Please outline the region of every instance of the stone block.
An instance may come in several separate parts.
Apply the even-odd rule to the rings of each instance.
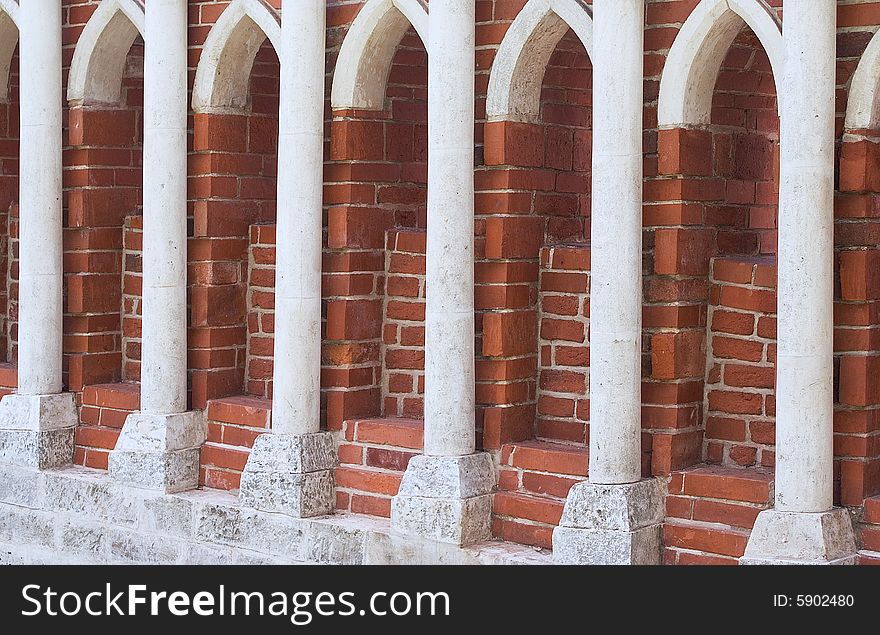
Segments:
[[[206,437],[207,425],[203,411],[194,411],[185,413],[163,414],[132,413],[128,416],[115,448],[109,455],[109,472],[114,481],[134,487],[170,493],[193,489],[198,487],[199,449]]]
[[[420,456],[411,458],[398,493],[392,501],[391,519],[393,532],[397,535],[415,537],[463,546],[486,540],[491,536],[491,522],[492,492],[496,482],[492,458],[486,453],[476,453],[460,457]]]
[[[665,486],[661,480],[652,478],[629,484],[606,485],[587,482],[578,483],[569,491],[560,525],[553,531],[553,560],[559,564],[606,565],[654,565],[660,563],[660,528],[665,515]]]
[[[335,441],[332,434],[323,432],[314,434],[298,435],[264,434],[257,438],[242,475],[240,483],[240,502],[242,506],[264,511],[281,513],[296,518],[304,518],[331,514],[335,506],[334,479],[333,469],[337,463]]]
[[[553,558],[555,563],[571,565],[659,565],[661,544],[660,525],[654,525],[631,531],[574,528],[559,526],[553,531]]]
[[[809,565],[856,564],[858,560],[851,517],[846,510],[840,508],[820,513],[786,512],[773,509],[764,511],[759,514],[747,544],[745,554],[740,560],[741,565]]]

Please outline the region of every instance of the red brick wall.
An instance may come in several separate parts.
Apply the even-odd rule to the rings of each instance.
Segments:
[[[142,201],[143,77],[143,44],[138,39],[127,56],[120,103],[112,105],[78,105],[69,109],[68,147],[65,174],[68,206],[65,236],[66,327],[64,351],[68,354],[69,386],[77,392],[90,384],[115,382],[128,378],[123,360],[123,287],[126,279],[123,273],[124,236],[127,217],[139,214]],[[129,284],[125,293],[130,296],[139,295],[140,291]]]
[[[704,457],[708,462],[734,466],[774,466],[775,451],[776,269],[775,258],[718,258],[713,261],[709,324],[710,340],[705,404],[706,420]]]
[[[386,261],[393,275],[396,262],[420,257],[402,253],[390,253],[392,242],[386,243],[386,231],[396,228],[426,228],[427,131],[427,54],[414,29],[409,29],[395,51],[386,89],[386,108],[382,111],[334,111],[330,127],[329,162],[326,168],[325,204],[329,206],[324,288],[326,311],[323,380],[327,427],[340,430],[345,419],[383,415],[416,414],[421,410],[421,397],[416,393],[405,399],[394,385],[394,398],[382,399],[392,391],[385,381],[399,362],[406,363],[408,370],[414,370],[413,361],[402,362],[402,356],[418,356],[419,343],[403,354],[397,340],[388,343],[392,350],[383,352],[383,313],[396,323],[420,317],[394,297],[398,292],[390,279],[386,294]],[[424,273],[423,264],[407,271],[417,276]],[[335,32],[332,43],[340,41],[341,32]]]
[[[248,393],[266,396],[268,392],[266,360],[256,361],[265,351],[258,349],[252,368],[262,367],[259,377],[245,376],[251,340],[248,336],[248,306],[254,295],[248,288],[248,249],[251,224],[272,223],[275,217],[277,159],[279,62],[276,54],[267,39],[257,56],[250,77],[248,112],[233,114],[195,114],[193,150],[190,160],[190,197],[193,203],[194,238],[190,243],[191,329],[190,340],[194,407],[205,407],[208,400],[229,395]]]
[[[383,351],[382,390],[384,415],[417,418],[423,418],[424,369],[425,353],[425,265],[426,235],[425,231],[389,230],[386,236],[385,299],[383,310]]]
[[[733,388],[723,377],[730,360],[717,356],[717,340],[732,336],[764,343],[769,353],[769,338],[723,333],[719,314],[741,311],[712,302],[711,256],[772,256],[775,250],[773,88],[765,58],[747,33],[731,48],[718,82],[711,130],[659,142],[655,128],[658,85],[667,50],[697,0],[649,0],[646,59],[645,362],[644,417],[655,473],[663,474],[705,459],[731,462],[731,452],[754,447],[756,463],[770,456],[772,442],[723,439],[711,418],[737,414],[707,408],[706,396],[719,388],[705,355],[718,360],[725,393]],[[485,125],[485,93],[496,48],[525,0],[477,0],[477,225],[478,422],[487,448],[540,434],[580,440],[587,395],[581,389],[551,390],[541,381],[561,370],[557,352],[572,346],[583,356],[578,329],[582,318],[567,314],[563,304],[587,301],[582,292],[557,292],[544,283],[557,267],[541,269],[540,250],[589,239],[589,62],[571,33],[562,41],[545,75],[540,126]],[[383,340],[392,302],[417,298],[392,295],[387,230],[425,228],[425,52],[412,30],[397,49],[383,112],[327,112],[326,176],[327,234],[324,274],[326,328],[323,355],[327,424],[337,430],[347,418],[417,412],[420,403],[419,368],[391,369],[388,362],[402,351],[418,358],[419,344]],[[278,61],[266,44],[251,75],[252,108],[236,115],[198,115],[192,120],[190,281],[191,289],[190,358],[194,407],[204,407],[210,398],[243,393],[271,395],[270,266],[248,266],[252,253],[270,242],[262,226],[251,244],[251,225],[273,222]],[[70,113],[64,177],[67,190],[65,360],[69,386],[79,393],[87,383],[137,379],[137,229],[122,233],[125,220],[138,210],[140,177],[138,117],[140,78],[132,71],[126,79],[126,108],[92,107]],[[836,301],[836,444],[842,501],[853,504],[880,488],[880,420],[875,415],[880,399],[873,378],[878,368],[878,208],[878,131],[848,131],[843,141],[836,232],[839,283]],[[880,18],[877,2],[839,5],[839,131],[842,135],[849,79]],[[0,215],[14,200],[14,113],[0,111]],[[190,65],[195,70],[202,43],[227,2],[190,0]],[[341,42],[361,4],[328,1],[328,80]],[[98,3],[94,0],[65,0],[65,64],[69,64],[80,31]],[[411,392],[391,392],[391,376],[406,374],[414,378]],[[15,263],[7,259],[1,290],[14,291]],[[15,304],[9,300],[7,328],[0,341],[15,339]],[[418,329],[418,320],[403,320],[393,326]],[[576,400],[572,416],[566,400]]]
[[[564,325],[549,318],[537,325],[544,293],[569,290],[552,285],[567,274],[538,271],[542,247],[589,240],[592,76],[590,59],[571,29],[556,46],[543,77],[539,117],[535,122],[487,122],[484,127],[483,164],[477,166],[476,182],[477,244],[477,323],[482,335],[478,365],[477,398],[481,414],[484,447],[496,449],[506,442],[539,436],[585,441],[584,421],[587,416],[585,371],[562,370],[552,354],[541,350],[543,340],[562,339],[553,330]],[[564,407],[551,405],[554,392],[582,401],[578,414],[562,415]],[[568,337],[579,339],[584,323],[569,325]],[[573,293],[586,293],[577,282]],[[585,272],[568,276],[586,280]]]
[[[247,347],[246,394],[262,397],[271,398],[272,394],[273,353],[274,341],[274,314],[275,246],[275,225],[253,225],[250,229],[250,243],[249,248],[247,316],[248,334]]]
[[[588,397],[589,345],[588,341],[589,321],[590,249],[585,246],[574,247],[549,247],[542,249],[539,300],[539,330],[540,366],[537,397],[538,418],[536,432],[537,437],[588,444],[589,401]]]
[[[9,100],[5,103],[0,103],[0,360],[14,363],[17,355],[15,343],[17,339],[17,222],[18,212],[16,204],[19,197],[18,163],[19,143],[18,52],[13,55],[9,80]]]

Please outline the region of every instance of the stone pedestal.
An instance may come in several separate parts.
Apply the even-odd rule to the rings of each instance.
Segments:
[[[240,489],[240,502],[242,506],[264,511],[281,513],[298,518],[314,517],[332,513],[335,506],[334,479],[333,470],[338,462],[334,436],[327,432],[297,435],[270,433],[263,434],[257,438],[242,475]]]
[[[575,485],[569,492],[560,524],[553,532],[553,549],[554,561],[559,564],[614,565],[655,565],[660,563],[660,539],[661,525],[665,515],[665,487],[659,479],[647,479],[636,483],[619,485],[604,485],[585,482]]]
[[[203,411],[193,411],[176,414],[151,414],[136,412],[129,415],[114,450],[109,454],[109,471],[114,480],[135,487],[169,493],[195,489],[198,485],[200,447],[206,438],[207,424]]]
[[[837,508],[827,512],[814,513],[778,511],[774,509],[763,511],[758,516],[740,564],[745,565],[851,565],[857,564],[857,554],[851,518],[846,510]]]
[[[494,463],[486,452],[457,457],[419,456],[411,458],[403,478],[399,492],[392,502],[391,520],[393,532],[400,535],[416,537],[463,546],[489,539],[491,535],[492,492],[495,485]]]
[[[74,396],[70,393],[46,395],[8,395],[0,401],[0,463],[34,467],[41,469],[60,467],[72,463],[74,451],[74,434],[78,419]]]

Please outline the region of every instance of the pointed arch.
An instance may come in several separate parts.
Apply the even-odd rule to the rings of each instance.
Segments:
[[[353,22],[342,44],[336,66],[331,94],[331,104],[334,109],[345,108],[371,110],[383,110],[387,82],[396,48],[410,26],[414,27],[426,48],[428,41],[428,13],[421,0],[368,0]]]
[[[12,61],[18,42],[18,4],[12,0],[0,0],[0,103],[4,103],[8,100],[9,76]]]
[[[487,96],[487,120],[535,121],[539,116],[541,90],[545,69],[558,43],[571,27],[585,48],[588,56],[592,56],[592,17],[589,9],[578,0],[529,0],[510,26],[496,54],[491,73]]]
[[[68,83],[68,102],[117,103],[120,99],[127,54],[138,36],[145,37],[145,18],[142,0],[103,0],[87,23],[78,41],[72,61]]]
[[[702,0],[684,23],[669,52],[661,80],[658,110],[658,123],[661,128],[698,127],[710,124],[712,96],[719,71],[728,50],[744,25],[748,25],[760,41],[769,58],[777,87],[778,99],[783,98],[780,86],[784,56],[781,26],[774,12],[761,0]]]
[[[261,0],[233,0],[213,26],[203,46],[193,87],[192,108],[196,113],[234,111],[241,111],[248,106],[249,79],[256,56],[264,42],[268,39],[277,53],[282,49],[280,19],[276,11]]]
[[[873,37],[861,58],[852,79],[849,93],[845,124],[845,130],[873,130],[880,129],[880,30]]]

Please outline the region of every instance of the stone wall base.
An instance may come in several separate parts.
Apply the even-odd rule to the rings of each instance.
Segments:
[[[79,421],[73,393],[47,395],[27,395],[13,394],[5,396],[0,403],[0,462],[44,469],[69,465],[73,462],[75,427]]]
[[[661,480],[651,478],[632,484],[606,485],[584,482],[576,484],[569,492],[560,524],[553,533],[554,559],[558,564],[579,565],[660,565],[661,538],[660,530],[665,514],[665,486]]]
[[[352,564],[551,564],[550,554],[520,545],[489,540],[469,548],[392,534],[389,520],[348,513],[305,519],[241,507],[235,494],[208,489],[172,494],[132,487],[114,481],[106,472],[79,467],[40,472],[31,468],[0,464],[0,564]]]
[[[496,481],[493,461],[488,453],[479,452],[465,456],[447,457],[420,455],[410,460],[398,493],[392,501],[391,519],[395,533],[404,536],[428,539],[456,545],[468,545],[488,540],[491,535],[492,492]]]
[[[857,565],[858,557],[851,518],[846,510],[838,508],[824,513],[799,513],[779,511],[772,509],[761,512],[758,516],[744,555],[740,560],[740,565]]]

